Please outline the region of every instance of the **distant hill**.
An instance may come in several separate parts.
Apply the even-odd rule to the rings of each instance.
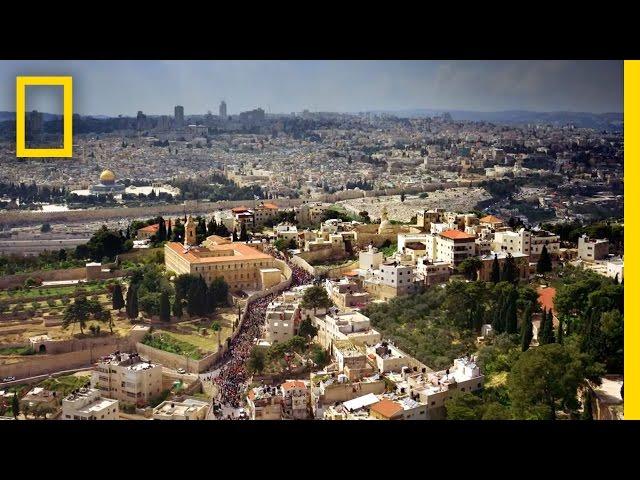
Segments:
[[[15,120],[15,112],[4,111],[0,111],[0,121],[11,121]],[[58,119],[62,116],[57,114],[43,113],[43,120],[45,121],[49,121],[57,119]]]
[[[371,113],[385,113],[407,118],[419,118],[436,116],[448,112],[454,120],[465,121],[483,121],[500,124],[513,124],[542,123],[560,125],[572,124],[578,127],[583,127],[599,129],[621,129],[623,124],[623,113],[600,113],[559,111],[555,112],[537,112],[522,110],[515,110],[486,112],[457,110],[413,109],[411,110],[385,111],[375,111]]]

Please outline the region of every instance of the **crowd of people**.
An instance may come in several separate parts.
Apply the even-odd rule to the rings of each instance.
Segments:
[[[238,334],[230,341],[230,347],[222,358],[222,364],[218,375],[212,379],[214,384],[218,387],[218,401],[220,405],[236,409],[240,407],[248,376],[246,368],[246,364],[256,340],[261,337],[267,306],[279,294],[273,293],[250,303]],[[291,287],[312,283],[314,277],[304,270],[288,262],[292,272],[292,278]]]

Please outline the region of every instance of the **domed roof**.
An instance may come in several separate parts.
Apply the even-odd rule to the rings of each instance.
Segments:
[[[105,170],[101,173],[100,178],[101,183],[107,182],[111,182],[111,183],[115,181],[115,174],[110,170]]]

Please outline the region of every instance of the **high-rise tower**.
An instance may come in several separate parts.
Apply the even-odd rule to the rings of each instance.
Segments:
[[[175,124],[175,128],[180,129],[184,128],[184,107],[179,105],[174,107],[174,112]]]

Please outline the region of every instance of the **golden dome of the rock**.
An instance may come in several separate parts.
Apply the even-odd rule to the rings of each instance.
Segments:
[[[100,178],[100,182],[104,184],[109,183],[114,183],[115,181],[115,174],[110,170],[105,170],[101,173]]]

